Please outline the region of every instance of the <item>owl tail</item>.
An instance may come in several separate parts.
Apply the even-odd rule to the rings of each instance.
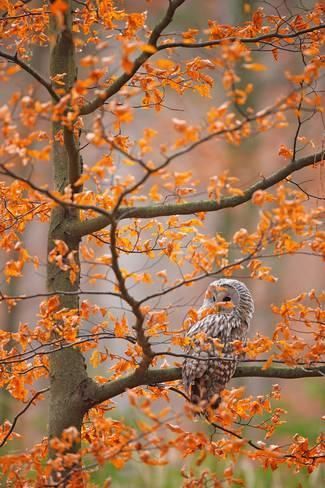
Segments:
[[[219,393],[213,395],[210,401],[210,404],[211,408],[216,409],[214,410],[218,409],[218,408],[220,404],[222,399]]]
[[[214,409],[218,408],[221,402],[221,398],[220,394],[224,387],[220,385],[214,385],[213,393],[207,386],[203,378],[202,378],[191,385],[190,394],[190,398],[191,402],[195,405],[201,406],[205,408],[209,406]]]
[[[198,382],[195,382],[195,383],[191,385],[190,392],[190,399],[191,403],[195,405],[199,405],[201,403],[202,399],[202,391]]]

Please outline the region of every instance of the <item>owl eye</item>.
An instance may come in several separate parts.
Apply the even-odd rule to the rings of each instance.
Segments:
[[[227,302],[231,301],[231,298],[229,296],[225,296],[222,300],[223,302]]]

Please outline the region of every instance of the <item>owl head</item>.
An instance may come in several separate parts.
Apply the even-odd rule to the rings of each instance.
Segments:
[[[254,305],[252,297],[246,285],[237,280],[223,278],[211,283],[208,287],[205,296],[203,304],[200,310],[211,309],[212,313],[233,314],[239,314],[243,318],[248,321],[251,319],[254,311]]]

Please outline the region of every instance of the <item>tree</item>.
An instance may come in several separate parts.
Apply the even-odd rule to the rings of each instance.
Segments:
[[[235,461],[245,455],[266,468],[286,464],[294,470],[306,466],[310,473],[320,464],[323,455],[321,435],[313,445],[299,434],[282,447],[269,440],[283,420],[284,411],[277,404],[280,393],[276,384],[267,396],[247,397],[242,387],[226,390],[220,410],[209,414],[209,427],[224,434],[215,440],[204,428],[192,429],[193,411],[183,397],[176,414],[168,406],[170,395],[184,395],[180,381],[180,367],[186,344],[183,332],[197,316],[193,301],[184,323],[171,323],[176,300],[207,278],[222,276],[244,276],[273,283],[277,280],[266,260],[276,263],[287,256],[309,255],[316,260],[325,252],[321,226],[321,196],[294,179],[303,171],[307,178],[319,179],[323,156],[318,130],[323,114],[319,84],[324,23],[320,3],[307,8],[294,1],[291,6],[255,8],[243,2],[245,20],[238,24],[222,23],[223,7],[215,7],[215,16],[199,29],[184,24],[192,8],[189,0],[142,2],[136,13],[113,1],[57,0],[35,6],[29,1],[2,1],[1,79],[8,95],[0,110],[1,130],[1,249],[10,255],[2,266],[7,283],[17,283],[28,272],[29,287],[11,295],[3,288],[1,294],[2,307],[18,308],[28,315],[31,301],[40,305],[31,324],[22,319],[15,332],[1,330],[1,387],[24,406],[0,426],[1,446],[8,446],[0,461],[5,480],[13,486],[85,486],[90,479],[91,471],[108,463],[120,468],[137,455],[143,464],[165,465],[169,451],[176,448],[182,456],[199,456],[198,465],[207,455]],[[235,344],[246,356],[235,376],[296,379],[323,376],[321,293],[308,289],[298,296],[286,298],[271,310],[279,319],[270,337],[260,332],[246,344]],[[233,175],[238,170],[216,168],[207,183],[204,165],[215,165],[213,154],[232,145],[238,159],[254,136],[271,134],[279,143],[262,157],[279,162],[275,170],[251,179],[257,170],[248,166],[248,186]],[[10,450],[24,421],[20,418],[49,396],[49,436],[24,451]],[[245,204],[249,205],[255,222],[251,231],[243,223],[231,236],[207,231],[207,215],[229,211],[230,218]],[[47,291],[33,291],[33,281],[42,263],[26,236],[31,225],[34,233],[48,232],[48,248],[44,265],[47,269]],[[237,482],[231,466],[227,464],[221,481],[213,471],[183,471],[185,487]],[[136,427],[112,417],[113,399],[127,391],[130,404],[140,412]],[[182,99],[192,99],[200,117],[192,123],[190,113],[177,111]],[[44,67],[34,69],[36,51],[49,53],[49,74]],[[85,364],[109,367],[109,375],[92,377]],[[282,79],[281,94],[266,77],[274,68]],[[190,160],[202,169],[203,181],[199,183],[190,170]],[[207,161],[201,161],[199,149],[212,146]],[[253,419],[260,435],[254,442],[249,427]],[[260,85],[265,84],[262,102],[253,97]],[[310,334],[306,340],[295,330],[295,323]],[[18,90],[15,80],[25,81]],[[144,256],[152,263],[144,267]],[[121,347],[114,351],[115,338]]]

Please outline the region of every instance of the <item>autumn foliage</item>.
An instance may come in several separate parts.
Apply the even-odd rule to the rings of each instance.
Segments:
[[[324,436],[310,439],[299,433],[283,438],[277,433],[289,417],[281,401],[285,385],[296,378],[324,377],[324,294],[318,286],[305,288],[296,296],[288,291],[259,314],[271,323],[269,329],[258,322],[246,345],[237,341],[234,348],[245,357],[235,375],[241,378],[274,378],[257,394],[249,394],[243,386],[230,386],[223,394],[221,407],[198,420],[182,389],[180,369],[189,340],[184,333],[196,319],[202,292],[210,280],[222,275],[247,280],[255,295],[264,282],[274,291],[286,259],[305,257],[320,267],[325,253],[323,221],[323,149],[320,130],[324,115],[321,96],[322,45],[324,41],[323,5],[314,1],[309,9],[294,1],[277,6],[270,3],[238,2],[239,22],[225,22],[227,7],[217,5],[209,12],[215,14],[191,23],[190,0],[122,2],[111,0],[56,0],[48,2],[0,0],[0,78],[3,95],[0,107],[0,241],[3,277],[0,294],[3,326],[0,330],[0,385],[12,408],[0,424],[0,475],[3,486],[32,487],[110,486],[110,479],[96,478],[109,465],[122,470],[135,461],[155,467],[180,462],[183,487],[246,486],[236,467],[243,457],[255,467],[275,470],[284,465],[294,473],[305,469],[311,475],[324,459]],[[33,412],[44,412],[49,405],[48,431],[37,439],[24,436],[24,421]],[[244,159],[248,146],[263,137],[265,148],[252,164]],[[235,223],[222,231],[210,224],[215,215],[226,215]],[[117,399],[122,394],[135,420],[129,421]],[[273,69],[282,80],[274,87]],[[304,284],[304,269],[294,275]],[[222,467],[217,471],[209,466],[208,459]],[[243,207],[251,213],[235,214]]]

